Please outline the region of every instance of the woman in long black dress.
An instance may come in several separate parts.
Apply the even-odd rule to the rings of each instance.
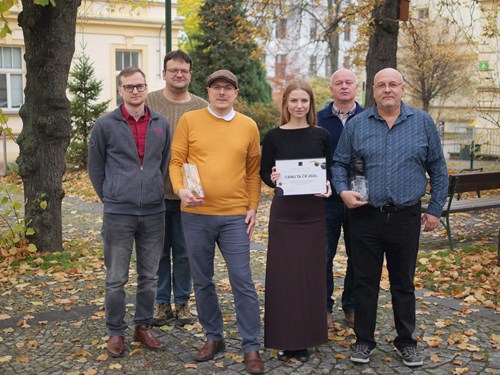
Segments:
[[[264,338],[265,347],[278,349],[278,359],[285,360],[293,357],[306,362],[309,358],[308,348],[319,346],[327,342],[326,301],[324,297],[326,285],[325,268],[325,260],[324,207],[322,197],[331,196],[330,182],[325,181],[327,193],[314,195],[275,195],[272,202],[270,214],[265,297]],[[298,80],[289,84],[283,93],[280,123],[282,125],[267,132],[263,143],[261,169],[261,178],[269,186],[275,188],[280,174],[275,165],[276,160],[297,159],[326,158],[327,176],[329,181],[332,156],[330,135],[327,131],[316,126],[316,115],[313,93],[306,81]]]

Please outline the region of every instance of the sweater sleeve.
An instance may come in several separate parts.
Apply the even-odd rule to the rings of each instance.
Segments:
[[[105,135],[99,119],[95,124],[92,130],[89,142],[88,159],[88,174],[94,189],[102,202],[103,196],[103,185],[105,177],[106,144]]]
[[[267,132],[264,138],[262,150],[262,156],[260,172],[260,176],[262,180],[267,185],[272,188],[276,187],[272,181],[270,176],[272,169],[275,165],[275,158],[273,152],[272,137],[270,132]]]
[[[260,146],[260,139],[258,129],[256,125],[250,142],[249,149],[247,156],[246,174],[248,194],[249,200],[249,209],[253,209],[257,210],[260,198],[261,186],[261,182],[259,174],[260,168],[261,157]]]
[[[169,169],[170,179],[172,183],[174,193],[177,194],[179,190],[183,187],[182,168],[183,165],[187,160],[189,140],[188,123],[184,114],[180,119],[176,129],[171,147],[171,155]]]

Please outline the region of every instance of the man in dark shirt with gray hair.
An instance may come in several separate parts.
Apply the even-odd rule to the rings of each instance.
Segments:
[[[374,96],[376,105],[353,118],[345,127],[334,155],[333,178],[335,188],[350,211],[351,229],[351,248],[354,277],[355,318],[354,327],[356,342],[352,347],[351,361],[358,363],[367,363],[376,344],[374,337],[380,279],[385,254],[388,269],[397,336],[394,343],[406,366],[419,366],[423,364],[423,357],[417,349],[416,340],[412,337],[416,322],[414,279],[421,224],[426,232],[437,228],[448,189],[447,170],[438,132],[432,118],[425,112],[409,107],[403,103],[404,85],[401,73],[389,67],[380,71],[374,77]],[[349,186],[350,161],[360,158],[364,161],[364,175],[368,183],[368,200]],[[420,199],[425,194],[427,183],[426,171],[430,178],[431,198],[427,213],[420,217]]]

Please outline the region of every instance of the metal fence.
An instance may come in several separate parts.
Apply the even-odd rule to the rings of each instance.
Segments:
[[[461,159],[469,159],[471,150],[473,147],[476,157],[491,158],[491,159],[500,158],[500,128],[481,128],[464,125],[452,126],[446,133],[442,133],[442,139],[444,151],[450,156],[457,156]]]

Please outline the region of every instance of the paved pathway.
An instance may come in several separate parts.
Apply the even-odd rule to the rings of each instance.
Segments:
[[[8,314],[13,318],[0,320],[0,375],[38,374],[245,374],[227,277],[222,258],[216,258],[217,283],[224,312],[227,349],[213,360],[203,363],[193,362],[192,354],[205,338],[199,324],[184,327],[170,326],[154,330],[158,337],[166,343],[166,351],[150,352],[132,341],[132,328],[126,332],[127,354],[121,359],[107,358],[105,348],[107,336],[104,322],[103,299],[103,267],[83,272],[76,280],[65,278],[63,274],[33,275],[26,274],[19,277],[15,285],[0,284],[0,314]],[[331,330],[329,343],[313,350],[308,363],[292,362],[284,363],[277,360],[275,351],[267,349],[263,351],[267,373],[272,374],[463,374],[500,374],[500,317],[491,310],[479,308],[468,308],[455,300],[434,298],[425,290],[418,291],[417,332],[425,357],[424,366],[414,369],[404,366],[394,350],[392,343],[395,333],[388,290],[381,290],[377,331],[378,345],[369,364],[356,366],[349,361],[349,345],[354,339],[353,333],[342,320],[342,311],[334,311],[335,329]],[[101,206],[96,203],[84,203],[77,198],[67,197],[64,203],[65,236],[99,238]],[[262,244],[252,244],[252,265],[262,307],[263,305],[264,269],[265,252]],[[131,281],[127,288],[129,299],[127,319],[130,323],[133,315],[134,274],[132,270]],[[73,295],[79,297],[72,300],[72,309],[65,309],[64,298],[71,299]],[[336,280],[336,285],[341,285],[341,280]]]

